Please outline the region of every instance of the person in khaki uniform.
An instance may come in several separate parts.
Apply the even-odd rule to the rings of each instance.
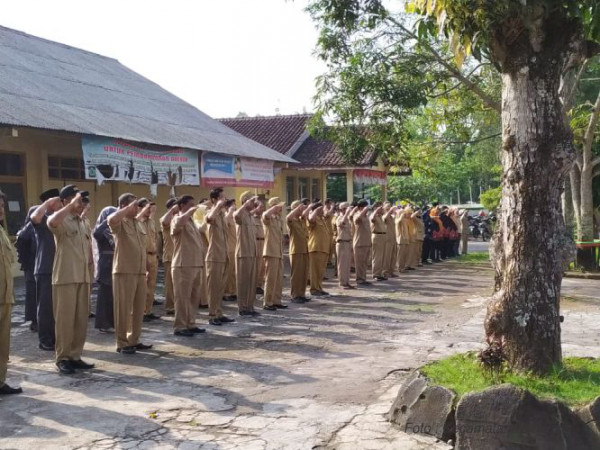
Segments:
[[[148,322],[161,318],[153,314],[152,310],[155,300],[155,290],[158,271],[157,234],[156,225],[154,217],[156,209],[156,205],[145,198],[137,199],[137,204],[139,213],[137,219],[146,232],[146,249],[147,253],[146,270],[146,298],[143,321]]]
[[[115,333],[117,352],[125,354],[134,354],[138,350],[150,349],[152,345],[143,344],[140,340],[146,299],[147,237],[145,228],[137,218],[139,213],[135,195],[126,192],[118,198],[119,209],[107,218],[108,225],[112,233],[115,245],[112,272]],[[150,208],[147,204],[146,211]]]
[[[422,260],[423,246],[425,230],[421,211],[417,209],[412,215],[413,222],[415,227],[415,235],[416,241],[415,248],[413,256],[413,267],[422,267]]]
[[[160,218],[162,239],[163,240],[162,255],[162,259],[164,268],[165,302],[165,312],[167,316],[173,316],[175,311],[174,302],[173,284],[171,270],[171,264],[173,253],[173,242],[170,233],[170,228],[173,217],[179,211],[176,198],[171,198],[166,203],[167,212]]]
[[[254,310],[254,304],[256,297],[256,290],[257,268],[256,259],[257,251],[256,228],[253,216],[254,209],[260,208],[258,197],[253,197],[249,191],[245,191],[240,197],[241,207],[237,209],[233,216],[236,223],[236,280],[238,307],[240,316],[255,316],[261,314]]]
[[[408,240],[409,240],[406,259],[405,266],[405,270],[416,270],[415,259],[415,255],[417,251],[417,240],[416,229],[413,218],[414,211],[409,204],[405,209],[405,219],[407,227],[408,235]]]
[[[264,295],[265,270],[265,266],[263,257],[265,236],[262,221],[262,216],[265,207],[262,200],[258,200],[258,206],[253,211],[253,219],[255,226],[257,249],[257,254],[256,261],[257,269],[256,273],[257,277],[256,286],[256,295]]]
[[[324,214],[324,206],[319,202],[311,205],[311,209],[308,218],[309,239],[308,243],[309,259],[310,293],[314,296],[325,296],[329,294],[322,289],[322,282],[326,270],[328,257],[330,249],[330,243],[331,239]]]
[[[2,225],[0,225],[0,395],[21,394],[23,389],[10,387],[6,382],[7,369],[7,365],[9,358],[11,319],[11,312],[14,302],[14,293],[13,284],[12,265],[15,259],[14,250],[12,245]],[[6,197],[4,193],[0,191],[0,222],[5,222],[5,207]]]
[[[82,362],[81,357],[86,338],[89,309],[89,298],[91,279],[90,275],[93,271],[93,262],[91,240],[89,231],[81,217],[84,207],[82,200],[89,193],[80,191],[73,185],[67,185],[61,189],[59,196],[63,207],[51,215],[47,221],[48,227],[54,235],[56,248],[52,273],[53,309],[55,321],[55,342],[56,364],[60,374],[72,374],[77,369],[91,369],[95,365]]]
[[[339,286],[345,289],[356,289],[350,283],[350,275],[352,248],[352,239],[350,218],[354,211],[354,208],[351,208],[348,202],[342,202],[339,206],[340,211],[336,220],[337,235],[336,244],[336,249],[338,273]]]
[[[386,249],[384,259],[384,276],[391,278],[397,278],[397,274],[395,273],[397,264],[397,246],[395,230],[395,218],[394,216],[395,210],[390,202],[384,202],[384,209],[385,212],[383,218],[386,225]]]
[[[198,203],[198,207],[196,211],[193,215],[193,221],[200,232],[202,253],[202,259],[205,260],[209,245],[208,238],[208,229],[206,219],[210,207],[208,199],[201,199]],[[201,269],[201,284],[198,293],[199,298],[198,302],[201,309],[209,309],[208,300],[209,296],[208,289],[208,280],[206,264],[205,263]]]
[[[282,215],[284,203],[277,197],[272,197],[268,202],[269,209],[264,212],[262,216],[262,221],[264,226],[265,242],[263,254],[265,269],[265,291],[263,309],[272,311],[288,307],[282,304],[283,276],[283,247],[284,225]]]
[[[194,325],[198,307],[199,294],[202,282],[202,274],[201,270],[204,265],[204,253],[202,247],[201,232],[192,218],[197,209],[193,196],[185,195],[176,200],[180,211],[173,219],[171,223],[171,235],[174,246],[173,258],[171,266],[174,289],[175,307],[174,335],[190,337],[206,331]]]
[[[291,203],[291,212],[287,215],[286,219],[289,231],[289,254],[291,270],[290,278],[291,298],[293,303],[305,303],[309,300],[306,297],[306,288],[309,276],[308,230],[306,224],[306,216],[308,212],[307,204],[297,200]]]
[[[406,268],[409,255],[409,250],[410,238],[409,234],[407,213],[404,207],[400,206],[396,215],[396,224],[397,255],[398,269],[400,273],[404,272]]]
[[[227,200],[224,196],[222,188],[215,188],[210,193],[210,200],[212,205],[206,217],[208,237],[208,247],[205,260],[208,286],[209,320],[209,325],[220,326],[224,323],[234,322],[234,320],[223,315],[222,308],[222,300],[224,295],[226,280],[227,268],[230,263],[228,256],[228,235],[227,224],[225,216],[225,207]]]
[[[355,230],[353,244],[356,272],[356,281],[358,285],[370,285],[371,283],[367,281],[367,263],[370,258],[371,246],[372,246],[371,239],[370,221],[367,216],[368,212],[368,202],[365,200],[360,200],[357,204],[357,208],[354,213],[352,219],[355,225]]]
[[[225,301],[237,301],[236,285],[235,264],[236,231],[235,221],[233,217],[235,210],[235,199],[228,199],[225,207],[227,211],[225,218],[227,226],[227,251],[229,263],[227,267],[226,274],[225,295],[223,299]]]
[[[387,277],[384,276],[386,247],[387,239],[387,227],[383,216],[384,214],[383,204],[381,202],[377,202],[373,205],[374,209],[371,214],[370,219],[372,251],[372,266],[373,278],[378,281],[387,280]]]

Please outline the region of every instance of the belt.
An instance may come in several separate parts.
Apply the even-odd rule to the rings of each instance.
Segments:
[[[385,235],[388,233],[384,232],[374,232],[372,234],[381,235]]]
[[[155,255],[158,253],[156,252],[147,252],[148,255]]]
[[[348,243],[352,241],[350,240],[338,240],[335,242],[340,243]]]
[[[263,241],[266,239],[262,238],[256,238],[257,241]]]

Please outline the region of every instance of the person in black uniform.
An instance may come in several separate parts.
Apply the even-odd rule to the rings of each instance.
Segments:
[[[18,260],[20,267],[24,274],[25,282],[25,322],[31,321],[30,331],[38,331],[36,290],[36,282],[34,272],[35,267],[36,245],[35,233],[31,221],[31,215],[37,207],[37,205],[30,208],[27,214],[25,222],[23,226],[17,234],[15,244]]]
[[[54,351],[55,341],[55,327],[53,309],[52,286],[51,282],[55,250],[55,244],[54,237],[47,225],[47,218],[61,207],[58,189],[50,189],[40,194],[40,199],[43,203],[31,214],[31,222],[34,229],[36,240],[35,275],[37,290],[37,313],[39,344],[40,349],[48,351]]]
[[[112,283],[112,270],[114,251],[114,240],[107,221],[108,216],[118,210],[114,207],[110,206],[104,208],[101,212],[97,220],[93,235],[98,247],[98,256],[96,280],[98,284],[97,300],[96,307],[95,328],[104,333],[110,332],[114,327],[114,317]]]

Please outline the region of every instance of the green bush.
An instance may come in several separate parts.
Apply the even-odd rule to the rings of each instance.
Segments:
[[[498,188],[493,188],[483,192],[480,196],[480,201],[483,206],[491,212],[495,212],[500,205],[501,195],[501,187],[496,187]]]

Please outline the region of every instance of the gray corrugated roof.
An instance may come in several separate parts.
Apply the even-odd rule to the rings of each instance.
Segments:
[[[111,58],[36,37],[0,26],[0,123],[121,138],[139,142],[186,148],[286,162],[295,161],[236,132]]]

